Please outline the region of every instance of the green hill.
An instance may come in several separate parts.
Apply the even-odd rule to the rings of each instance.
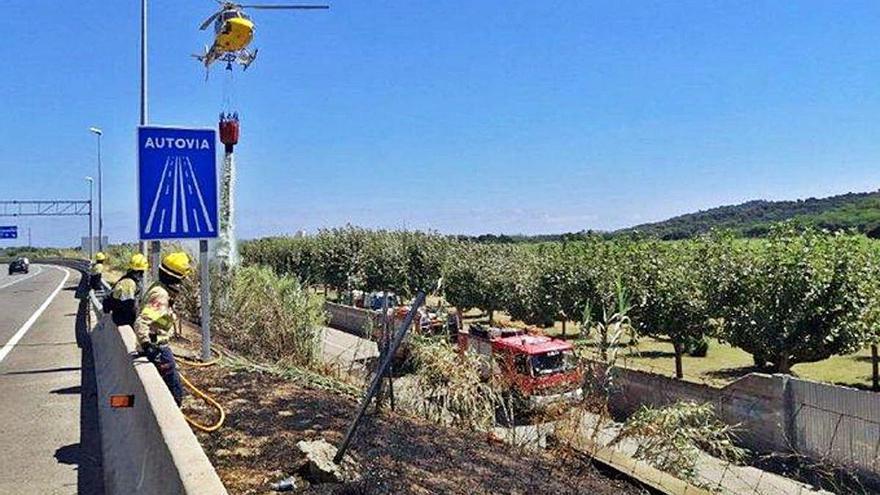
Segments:
[[[867,193],[851,193],[819,199],[814,198],[792,201],[777,201],[755,200],[736,205],[723,206],[671,218],[660,222],[648,223],[616,231],[616,235],[636,232],[665,239],[683,239],[707,232],[713,228],[730,229],[744,236],[757,237],[765,235],[772,223],[789,220],[802,224],[832,231],[853,229],[875,238],[880,237],[880,191]]]

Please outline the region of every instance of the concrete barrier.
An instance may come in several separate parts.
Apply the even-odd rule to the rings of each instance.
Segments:
[[[131,328],[127,326],[117,328],[107,316],[100,319],[90,335],[93,350],[97,385],[105,488],[109,494],[227,494],[226,490],[154,366],[142,357],[136,357],[136,338]],[[129,395],[134,397],[133,408],[112,408],[110,402],[111,395]],[[91,294],[93,305],[99,303]]]
[[[372,328],[375,329],[380,328],[382,324],[382,315],[380,311],[376,311],[340,304],[329,302],[325,302],[324,307],[329,316],[329,326],[360,337],[371,338],[371,336],[366,335],[368,329]]]
[[[611,409],[622,416],[627,416],[643,405],[658,407],[681,401],[691,401],[699,403],[712,403],[721,419],[730,424],[739,425],[738,439],[748,448],[761,452],[788,452],[790,448],[790,433],[787,429],[784,381],[783,376],[752,373],[738,379],[721,389],[705,384],[691,382],[644,371],[617,367],[615,371],[616,390],[611,399]]]
[[[741,377],[721,388],[690,382],[640,370],[615,368],[616,389],[611,397],[611,409],[620,416],[627,416],[643,405],[662,406],[679,401],[690,401],[713,404],[720,418],[728,424],[737,425],[739,442],[752,450],[763,453],[795,452],[820,463],[854,470],[868,488],[880,490],[880,401],[880,394],[826,383],[813,382],[785,375],[753,373]]]

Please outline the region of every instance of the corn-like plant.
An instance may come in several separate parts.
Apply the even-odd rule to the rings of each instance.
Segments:
[[[486,429],[494,423],[496,409],[502,405],[502,397],[497,388],[492,383],[481,380],[481,363],[478,357],[471,353],[458,353],[454,347],[446,341],[414,336],[412,340],[413,357],[415,367],[412,405],[416,413],[423,416],[436,423],[474,429]]]
[[[240,352],[256,358],[298,365],[313,365],[316,361],[320,336],[319,327],[326,322],[322,297],[307,290],[295,278],[277,275],[268,267],[250,266],[226,272],[214,271],[212,275],[212,327],[228,346]],[[198,321],[200,304],[199,300],[198,275],[194,274],[185,286],[180,303],[182,313],[193,321]]]

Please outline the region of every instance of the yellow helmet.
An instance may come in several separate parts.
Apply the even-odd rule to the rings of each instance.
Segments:
[[[106,259],[106,255],[102,252],[98,252],[95,256],[96,261],[105,261]]]
[[[180,251],[167,254],[163,259],[161,263],[160,270],[176,278],[181,279],[189,275],[192,269],[189,256],[185,252]]]
[[[148,260],[143,254],[137,253],[131,256],[129,267],[130,270],[139,271],[146,271],[149,267]]]

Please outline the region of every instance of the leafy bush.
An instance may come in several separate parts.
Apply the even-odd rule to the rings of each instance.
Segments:
[[[706,357],[708,353],[709,345],[709,341],[704,337],[697,340],[686,343],[686,350],[687,354],[693,357]]]

